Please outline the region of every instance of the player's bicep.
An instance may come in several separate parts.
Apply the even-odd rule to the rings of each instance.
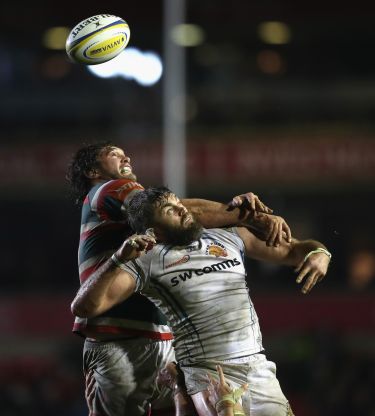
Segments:
[[[244,227],[238,227],[237,231],[244,244],[246,256],[257,260],[273,262],[285,264],[290,264],[290,255],[292,244],[288,243],[284,240],[278,247],[272,246],[267,246],[265,241],[263,241],[258,238],[250,231]]]
[[[87,300],[85,307],[89,309],[88,310],[89,316],[96,316],[101,314],[105,312],[129,298],[136,290],[136,283],[133,277],[127,272],[120,269],[117,273],[115,278],[112,282],[106,289],[102,291],[102,296],[95,296]]]
[[[107,293],[107,301],[113,305],[120,303],[130,297],[136,290],[136,282],[133,276],[129,273],[125,271],[121,270],[116,278],[111,285]]]

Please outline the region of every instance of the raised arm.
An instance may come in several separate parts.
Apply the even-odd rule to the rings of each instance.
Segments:
[[[237,224],[242,221],[246,221],[252,213],[250,210],[240,209],[239,207],[231,208],[228,204],[202,199],[193,198],[195,199],[182,199],[181,201],[184,206],[192,212],[197,220],[206,228],[210,228],[223,227]]]
[[[142,255],[156,243],[152,236],[140,235],[134,235],[126,240],[117,252],[83,283],[79,289],[71,305],[71,310],[74,315],[84,318],[88,318],[96,316],[106,311],[115,305],[120,303],[132,295],[136,289],[136,283],[132,275],[123,269],[125,263]]]
[[[184,199],[181,201],[194,215],[199,222],[206,228],[224,227],[234,225],[242,225],[250,228],[257,234],[259,238],[267,242],[268,245],[279,245],[284,238],[287,242],[291,240],[291,232],[289,226],[282,217],[271,215],[272,210],[263,204],[256,195],[250,192],[236,196],[227,204],[201,199]]]
[[[290,243],[283,241],[278,247],[272,246],[268,246],[262,241],[245,228],[239,226],[238,232],[245,245],[245,253],[248,257],[263,261],[265,261],[292,266],[295,266],[295,270],[298,274],[296,280],[298,284],[303,282],[302,293],[309,293],[316,283],[322,280],[327,272],[331,256],[328,250],[321,242],[313,240],[308,240],[300,241],[294,238]]]

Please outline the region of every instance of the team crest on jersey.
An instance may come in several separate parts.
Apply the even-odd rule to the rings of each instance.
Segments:
[[[174,266],[188,262],[190,260],[190,256],[188,255],[184,255],[184,256],[176,261],[169,264],[165,266],[165,268],[169,268]]]
[[[227,257],[228,255],[227,251],[224,245],[217,241],[213,241],[207,246],[206,251],[206,255],[212,255],[216,257]]]

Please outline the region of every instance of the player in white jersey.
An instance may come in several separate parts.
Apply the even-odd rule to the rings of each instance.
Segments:
[[[279,416],[293,414],[278,382],[275,364],[267,360],[264,353],[258,319],[249,295],[245,278],[244,255],[260,260],[271,261],[298,267],[297,283],[304,282],[302,292],[307,293],[326,275],[331,255],[321,243],[313,240],[284,242],[278,247],[270,247],[258,239],[245,228],[203,230],[175,195],[165,188],[150,188],[135,195],[129,203],[128,210],[130,224],[140,235],[134,235],[125,242],[100,271],[81,286],[72,304],[72,313],[84,317],[95,316],[127,298],[134,292],[141,292],[150,298],[166,314],[175,338],[174,345],[177,360],[184,374],[186,386],[200,415],[216,415],[215,411],[207,399],[208,373],[215,373],[217,364],[221,366],[227,379],[236,387],[249,383],[249,390],[243,395],[243,407],[246,415],[257,416]],[[156,239],[145,232],[148,227],[154,228]]]
[[[142,256],[134,263],[129,262],[125,268],[137,279],[136,292],[140,291],[155,303],[165,315],[173,329],[175,340],[174,344],[177,360],[181,367],[209,360],[226,360],[250,355],[263,350],[262,339],[257,316],[249,295],[244,277],[246,272],[242,257],[244,246],[235,229],[204,229],[200,239],[186,246],[174,247],[157,244],[150,255]]]

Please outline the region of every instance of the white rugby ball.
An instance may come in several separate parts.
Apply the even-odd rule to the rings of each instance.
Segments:
[[[126,21],[119,17],[108,14],[100,14],[88,18],[77,24],[71,31],[66,41],[66,51],[71,60],[75,62],[89,65],[93,65],[103,63],[112,59],[122,52],[128,44],[130,37],[130,30]]]

